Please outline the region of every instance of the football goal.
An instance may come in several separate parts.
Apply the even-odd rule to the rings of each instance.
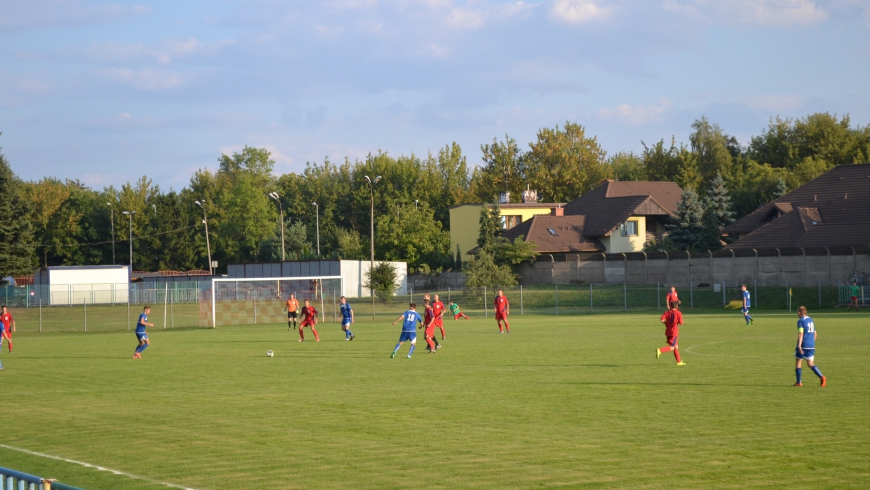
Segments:
[[[210,306],[210,326],[267,324],[274,323],[282,323],[287,321],[286,302],[293,293],[298,301],[300,310],[306,300],[319,311],[321,321],[334,316],[338,299],[343,293],[343,278],[339,276],[310,276],[305,277],[253,278],[214,278],[206,297],[208,301],[202,301],[201,306]]]

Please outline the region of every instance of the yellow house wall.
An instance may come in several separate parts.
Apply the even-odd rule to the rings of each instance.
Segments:
[[[625,221],[634,220],[638,222],[638,232],[637,236],[625,237],[621,235],[622,231],[618,228],[608,237],[604,237],[601,241],[605,246],[608,253],[621,253],[638,252],[643,251],[643,247],[645,242],[646,230],[646,221],[645,217],[639,216],[632,216]]]
[[[462,252],[462,260],[467,261],[474,258],[467,252],[476,247],[479,230],[480,211],[483,205],[462,205],[450,209],[450,228],[451,252],[455,255],[457,244]],[[520,215],[523,222],[536,215],[543,214],[550,214],[550,208],[544,207],[537,207],[533,208],[502,208],[501,212],[502,216],[513,215]]]

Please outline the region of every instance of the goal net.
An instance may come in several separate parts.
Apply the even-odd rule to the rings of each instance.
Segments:
[[[244,325],[282,323],[287,322],[286,302],[293,293],[302,308],[306,299],[320,312],[320,319],[325,320],[336,315],[338,301],[343,291],[343,280],[341,276],[312,276],[306,277],[256,278],[235,279],[223,278],[212,279],[211,289],[207,292],[210,302],[202,302],[210,307],[211,327],[230,325]]]

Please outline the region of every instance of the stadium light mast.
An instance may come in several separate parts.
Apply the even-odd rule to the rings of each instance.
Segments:
[[[319,207],[317,203],[318,202],[312,202],[312,205],[314,205],[316,209],[316,224],[317,256],[319,260],[320,258],[320,242],[319,237],[320,239],[319,232]]]
[[[203,222],[205,226],[205,233],[207,245],[208,262],[208,266],[210,275],[214,275],[213,269],[212,265],[213,265],[210,249],[210,244],[208,228],[207,221],[207,216],[206,211],[204,205],[204,200],[200,201],[196,200],[195,204],[202,208],[204,216]]]
[[[115,242],[114,218],[114,209],[111,202],[106,202],[110,209],[111,231],[112,243],[113,265],[116,265]]]
[[[130,269],[129,273],[132,278],[133,266],[133,258],[132,235],[132,218],[136,211],[123,211],[122,214],[129,216],[129,239]]]
[[[419,210],[418,209],[418,206],[419,200],[415,199],[415,211]]]
[[[365,179],[370,189],[371,205],[371,228],[370,233],[371,241],[370,268],[369,272],[370,294],[372,301],[372,313],[373,321],[375,318],[375,297],[373,293],[374,282],[373,280],[374,258],[374,211],[373,188],[376,183],[380,181],[382,177],[378,175],[373,181],[368,175],[364,175]]]
[[[285,257],[285,229],[283,208],[282,204],[280,200],[280,196],[275,192],[272,192],[267,195],[278,203],[280,211],[281,221],[281,233],[282,255],[282,262],[286,260]]]

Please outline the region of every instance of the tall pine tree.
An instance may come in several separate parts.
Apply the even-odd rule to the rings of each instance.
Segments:
[[[670,241],[680,250],[697,250],[703,239],[704,226],[703,225],[704,209],[701,201],[697,193],[691,188],[686,188],[681,195],[681,200],[678,205],[676,210],[674,219],[675,223],[669,225],[670,232],[669,237]]]
[[[719,172],[710,182],[710,189],[708,190],[704,205],[704,213],[703,222],[704,228],[703,239],[698,248],[704,250],[719,250],[722,246],[722,230],[733,221],[733,213],[731,207],[731,200],[723,178]]]
[[[501,231],[501,217],[499,203],[493,203],[492,207],[482,206],[479,221],[479,236],[477,242],[478,247],[483,248],[490,248],[495,242]]]
[[[27,200],[23,199],[19,191],[20,181],[13,173],[4,155],[0,152],[0,279],[9,275],[24,275],[33,273],[32,260],[34,247],[31,223],[29,219],[30,211]]]

